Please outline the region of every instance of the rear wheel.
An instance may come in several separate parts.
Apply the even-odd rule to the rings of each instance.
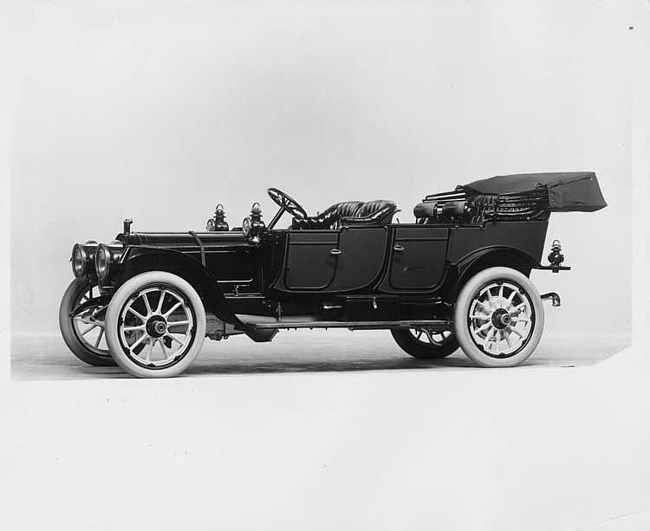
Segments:
[[[423,328],[415,329],[399,329],[391,330],[391,333],[396,342],[405,352],[414,357],[420,359],[441,359],[450,355],[460,347],[453,331],[449,330],[438,332]]]
[[[471,278],[461,291],[454,309],[454,326],[459,343],[466,355],[477,364],[484,367],[512,367],[524,362],[535,350],[541,338],[544,325],[543,303],[537,290],[531,281],[519,271],[504,267],[494,267],[482,271]]]
[[[145,378],[159,378],[176,376],[188,368],[198,355],[202,347],[206,332],[206,316],[202,301],[192,286],[180,277],[166,272],[155,271],[136,276],[122,285],[114,295],[109,306],[106,319],[106,333],[111,354],[117,363],[133,376]]]
[[[59,310],[59,322],[61,333],[66,344],[75,356],[86,363],[95,366],[114,366],[115,362],[110,354],[106,340],[104,326],[107,303],[100,296],[99,289],[96,283],[81,277],[72,281],[63,296]]]

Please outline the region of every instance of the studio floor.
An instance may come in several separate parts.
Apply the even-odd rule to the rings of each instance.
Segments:
[[[357,371],[423,371],[474,370],[475,368],[460,350],[444,360],[422,361],[411,358],[396,345],[387,331],[364,331],[350,332],[346,330],[312,331],[301,330],[279,333],[271,343],[255,343],[244,336],[236,336],[220,342],[206,340],[201,353],[195,363],[184,373],[184,377],[196,377],[274,373]],[[124,378],[131,378],[118,367],[91,367],[76,359],[58,335],[15,335],[12,340],[11,370],[12,380],[74,380]],[[625,338],[610,336],[595,337],[545,337],[524,367],[578,367],[592,365],[606,359],[627,347],[630,342]]]

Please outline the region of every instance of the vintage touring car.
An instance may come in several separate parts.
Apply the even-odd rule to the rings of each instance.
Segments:
[[[389,329],[396,343],[412,357],[427,359],[444,358],[460,348],[475,364],[487,367],[508,367],[520,364],[532,354],[540,340],[544,324],[543,299],[560,304],[557,293],[540,295],[528,277],[534,268],[556,272],[567,270],[559,242],[553,242],[547,265],[541,265],[549,219],[551,212],[596,211],[606,206],[594,172],[502,175],[457,187],[453,191],[429,195],[414,207],[414,223],[393,223],[397,205],[387,200],[341,202],[311,217],[299,203],[275,187],[267,192],[280,209],[266,225],[257,202],[240,227],[230,229],[220,204],[203,232],[132,232],[130,219],[111,244],[90,241],[73,246],[71,262],[75,278],[62,299],[59,318],[64,341],[77,357],[92,365],[116,364],[137,377],[169,377],[183,372],[196,358],[206,337],[217,340],[244,333],[257,342],[271,341],[279,330],[306,328]],[[289,228],[276,228],[285,211],[293,217]]]

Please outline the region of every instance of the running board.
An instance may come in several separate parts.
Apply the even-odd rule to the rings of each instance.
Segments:
[[[438,331],[449,330],[453,323],[448,320],[406,320],[404,321],[353,321],[349,322],[333,321],[306,321],[301,322],[297,321],[283,321],[256,323],[247,323],[251,328],[260,330],[271,329],[283,329],[346,328],[352,330],[372,330],[402,328],[429,328]]]

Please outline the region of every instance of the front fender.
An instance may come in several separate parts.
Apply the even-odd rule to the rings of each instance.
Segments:
[[[159,248],[131,247],[121,260],[116,288],[118,288],[129,279],[139,274],[150,271],[163,271],[175,274],[184,279],[192,285],[202,299],[206,311],[213,313],[222,321],[233,324],[241,325],[228,304],[218,283],[218,279],[197,260],[179,251]]]

